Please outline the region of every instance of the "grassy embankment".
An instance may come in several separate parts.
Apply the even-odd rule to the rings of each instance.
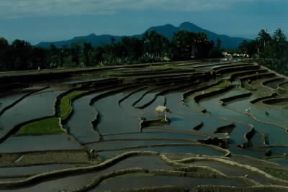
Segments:
[[[228,80],[223,80],[221,83],[211,88],[212,92],[213,91],[216,89],[223,89],[229,87],[231,84],[232,83]]]
[[[72,112],[72,101],[76,98],[87,92],[88,91],[73,91],[69,93],[60,98],[59,106],[55,106],[59,109],[59,117],[50,117],[40,120],[28,123],[22,126],[16,134],[16,135],[20,136],[29,135],[43,135],[60,134],[65,132],[65,131],[61,126],[60,121],[59,123],[59,118],[63,121],[67,120]]]
[[[69,93],[68,94],[63,96],[60,101],[59,108],[59,115],[62,121],[63,121],[67,120],[72,112],[72,101],[83,94],[84,94],[88,91],[78,90],[77,91],[73,91]]]
[[[17,133],[18,136],[31,135],[40,135],[57,134],[65,132],[60,127],[58,118],[54,117],[50,117],[52,118],[49,118],[33,122],[27,124],[21,127]]]
[[[288,171],[284,169],[280,169],[265,167],[263,167],[262,170],[269,174],[273,176],[284,180],[288,180]]]

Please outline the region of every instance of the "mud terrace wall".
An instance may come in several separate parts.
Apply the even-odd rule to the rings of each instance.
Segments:
[[[54,166],[67,163],[71,167],[62,169],[27,175],[10,181],[5,178],[0,183],[0,189],[9,190],[33,187],[38,188],[38,184],[61,183],[61,179],[68,180],[75,176],[80,178],[88,176],[91,180],[81,182],[71,191],[83,191],[96,190],[113,180],[135,178],[140,175],[150,179],[154,177],[187,178],[204,179],[206,185],[187,187],[167,185],[155,187],[150,186],[125,190],[130,191],[250,191],[272,190],[285,191],[288,185],[287,181],[273,172],[281,167],[276,164],[270,167],[268,163],[261,167],[256,166],[254,158],[248,159],[243,156],[253,154],[259,159],[265,159],[265,151],[272,150],[271,160],[287,148],[283,129],[275,124],[281,121],[286,122],[285,113],[279,113],[279,117],[271,118],[271,123],[264,122],[261,118],[272,117],[277,109],[286,110],[285,106],[288,102],[285,87],[280,88],[285,81],[282,77],[271,71],[249,61],[189,62],[157,64],[149,64],[133,66],[114,66],[96,69],[61,71],[53,73],[45,72],[33,73],[31,79],[41,81],[47,78],[53,78],[61,83],[60,88],[66,90],[57,97],[52,116],[22,122],[7,134],[2,142],[11,137],[22,125],[48,118],[58,118],[60,127],[66,130],[67,142],[73,141],[77,150],[67,150],[70,146],[64,146],[58,151],[45,149],[34,152],[0,154],[0,167],[14,169],[25,167],[26,171],[31,166]],[[155,106],[163,105],[171,109],[171,113],[167,114],[170,123],[164,123],[155,112]],[[12,82],[21,80],[30,83],[27,77],[32,74],[24,74],[19,76],[5,77],[0,77],[0,81],[6,78]],[[0,116],[20,102],[34,93],[29,92],[0,112]],[[159,163],[158,167],[146,168],[149,162],[137,164],[141,161],[145,162],[151,157]],[[73,133],[69,133],[69,122],[71,127],[73,121],[77,127]],[[221,182],[226,186],[211,185],[214,181]],[[65,110],[59,108],[65,97]],[[80,110],[89,109],[86,114],[76,113]],[[229,187],[239,181],[241,187]],[[80,79],[80,74],[87,74],[87,79]],[[85,96],[90,96],[78,102],[72,103]],[[77,122],[77,114],[84,123]],[[132,158],[139,158],[135,166]],[[281,160],[286,161],[283,154]],[[172,155],[179,159],[173,160]],[[81,142],[76,139],[84,138]],[[259,115],[252,112],[259,111]],[[87,138],[87,143],[82,142]],[[82,108],[82,104],[88,105]],[[75,119],[71,120],[72,114]]]

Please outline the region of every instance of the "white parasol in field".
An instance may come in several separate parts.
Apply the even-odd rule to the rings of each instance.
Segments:
[[[165,106],[159,105],[155,108],[155,111],[159,114],[163,114],[164,115],[164,119],[167,123],[168,120],[167,119],[167,112],[170,113],[172,112]]]

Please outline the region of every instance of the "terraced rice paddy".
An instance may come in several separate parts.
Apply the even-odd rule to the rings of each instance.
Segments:
[[[252,61],[191,61],[160,64],[148,64],[87,70],[60,80],[35,82],[20,89],[11,89],[0,97],[0,191],[152,191],[288,191],[288,99],[287,78],[267,69]],[[158,113],[154,110],[158,105],[167,107],[171,112],[167,112],[168,122],[164,121],[164,113]]]

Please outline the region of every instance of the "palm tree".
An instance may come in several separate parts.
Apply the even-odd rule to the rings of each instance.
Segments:
[[[8,56],[7,52],[8,54],[9,45],[8,41],[4,38],[0,38],[0,68],[7,68],[7,60]]]
[[[156,60],[162,60],[163,57],[168,54],[169,40],[160,34],[154,31],[149,31],[145,33],[143,37],[144,45],[144,53],[145,53],[151,57]]]
[[[262,51],[265,50],[265,49],[270,43],[272,39],[269,33],[267,32],[263,29],[258,33],[257,41],[258,40],[260,44],[260,47],[258,51]]]
[[[92,51],[93,51],[93,48],[91,44],[89,43],[84,43],[83,46],[83,50],[84,62],[86,66],[90,66],[91,65],[91,61],[90,60],[92,59],[90,59]]]
[[[286,37],[282,30],[279,28],[274,32],[273,39],[274,41],[279,42],[285,42],[286,41]]]
[[[196,38],[195,33],[190,32],[186,31],[177,31],[179,32],[175,33],[172,39],[173,49],[173,58],[176,60],[188,60],[194,57],[195,57],[195,52]]]

